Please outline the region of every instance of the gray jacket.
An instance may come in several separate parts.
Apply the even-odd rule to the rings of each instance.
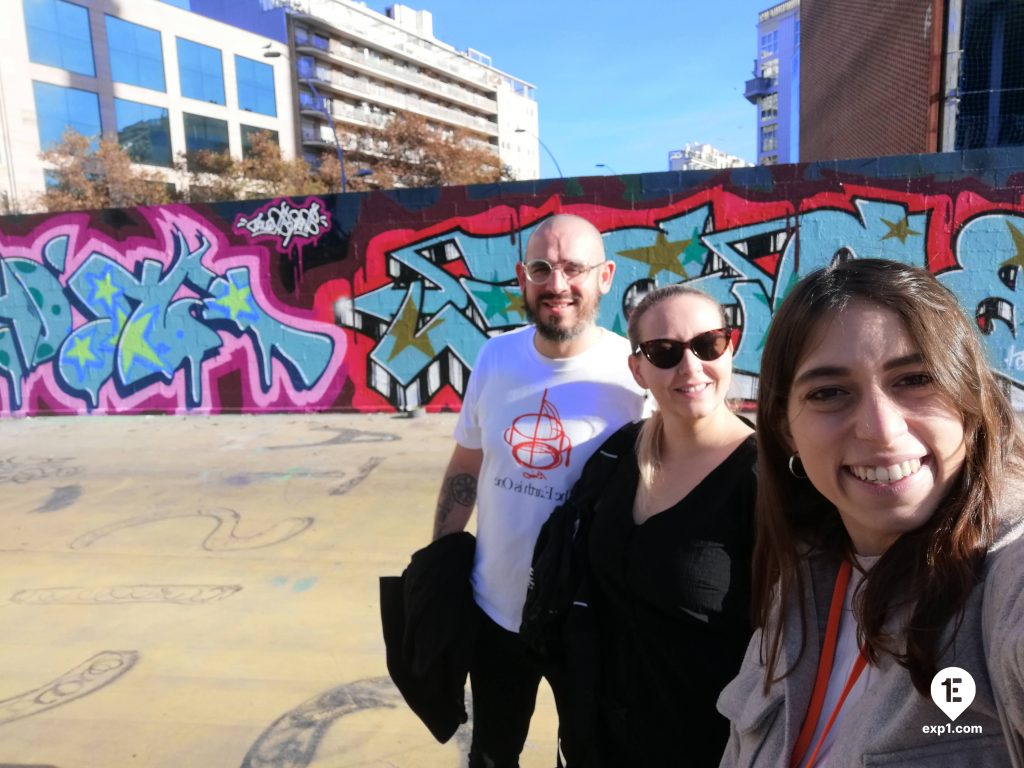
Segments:
[[[986,558],[984,580],[970,595],[956,640],[939,661],[938,669],[954,666],[968,670],[976,682],[976,698],[950,727],[981,725],[981,734],[926,733],[926,726],[944,726],[950,721],[928,696],[922,696],[912,685],[908,671],[884,655],[869,689],[845,712],[841,728],[836,733],[826,766],[830,768],[860,766],[921,767],[1024,768],[1020,755],[1024,754],[1024,502],[1015,483],[1010,495],[1016,508],[1001,521],[1001,534]],[[794,595],[786,615],[780,669],[793,671],[763,695],[763,666],[760,659],[761,631],[754,633],[738,676],[724,689],[718,701],[718,710],[731,721],[731,735],[720,765],[724,768],[735,766],[787,766],[809,703],[838,565],[816,556],[804,560],[806,632],[802,632]],[[797,661],[802,633],[804,650]]]

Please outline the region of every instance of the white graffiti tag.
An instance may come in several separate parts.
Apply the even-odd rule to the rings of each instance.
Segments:
[[[1011,371],[1024,371],[1024,350],[1017,351],[1014,345],[1010,344],[1003,361],[1005,369]]]
[[[314,240],[330,227],[330,217],[323,212],[319,201],[312,201],[307,209],[292,207],[285,199],[261,210],[252,218],[248,219],[243,216],[237,217],[234,227],[246,229],[252,237],[269,236],[282,238],[282,246],[288,249],[293,238]]]

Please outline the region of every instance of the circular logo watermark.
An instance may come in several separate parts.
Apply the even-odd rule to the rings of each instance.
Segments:
[[[960,667],[947,667],[938,672],[932,680],[930,691],[933,701],[951,721],[955,721],[974,700],[976,692],[975,682],[970,673]]]

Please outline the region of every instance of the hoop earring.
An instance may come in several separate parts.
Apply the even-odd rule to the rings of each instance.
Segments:
[[[798,479],[807,479],[807,476],[801,461],[800,463],[800,468],[804,473],[799,475],[795,468],[795,462],[799,460],[798,453],[794,453],[789,459],[788,466],[790,472],[792,476]]]

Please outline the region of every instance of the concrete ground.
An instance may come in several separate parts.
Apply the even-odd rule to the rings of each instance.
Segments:
[[[401,573],[411,553],[429,540],[438,483],[449,456],[455,416],[446,413],[407,418],[379,414],[192,417],[97,417],[6,420],[0,428],[0,768],[116,768],[378,766],[429,768],[465,765],[467,725],[446,745],[439,745],[405,705],[387,675],[378,608],[378,576]],[[552,767],[556,718],[549,692],[544,687],[522,763],[525,768]]]

